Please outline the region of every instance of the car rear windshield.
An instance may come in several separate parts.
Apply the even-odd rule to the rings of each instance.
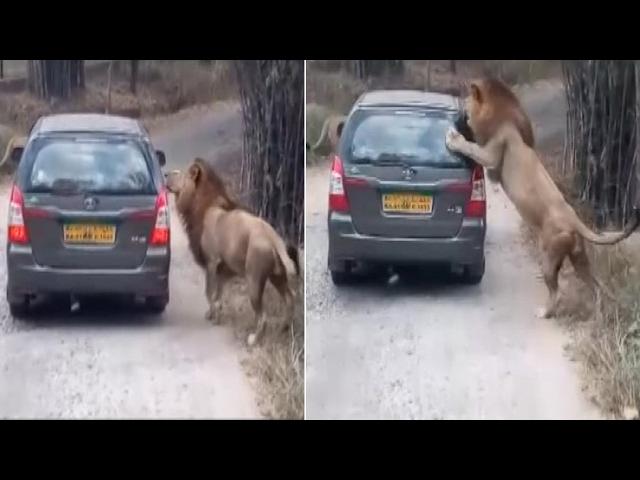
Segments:
[[[81,193],[85,192],[107,194],[153,194],[155,189],[147,160],[139,144],[132,140],[124,139],[58,138],[42,138],[36,140],[30,149],[29,157],[33,159],[28,180],[27,190],[31,192],[72,193]]]
[[[454,124],[454,115],[423,110],[386,109],[381,111],[361,112],[361,116],[353,119],[355,124],[347,144],[347,159],[352,163],[395,163],[449,167],[457,167],[466,165],[462,157],[452,154],[447,148],[445,142],[446,131]]]

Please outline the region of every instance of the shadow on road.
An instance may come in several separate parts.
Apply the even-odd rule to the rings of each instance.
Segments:
[[[363,268],[354,271],[353,279],[348,285],[340,286],[339,290],[351,293],[372,294],[388,297],[435,295],[472,296],[474,291],[479,291],[479,285],[466,285],[460,275],[451,271],[450,267],[440,266],[424,266],[416,267],[412,266],[396,267],[391,271],[385,266]]]
[[[85,296],[79,297],[80,309],[74,313],[70,311],[71,304],[68,296],[44,296],[34,301],[30,304],[28,316],[20,321],[29,325],[39,327],[59,327],[96,326],[104,327],[123,326],[155,326],[164,323],[164,315],[153,315],[146,311],[144,305],[136,304],[131,298],[119,296]]]

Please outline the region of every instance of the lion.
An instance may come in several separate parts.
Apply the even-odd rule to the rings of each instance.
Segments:
[[[491,81],[487,80],[485,88],[489,90],[492,97],[496,99],[495,103],[488,106],[485,112],[486,118],[489,119],[487,124],[482,124],[479,131],[474,135],[473,130],[467,134],[469,127],[466,121],[467,117],[466,111],[461,127],[456,128],[464,135],[467,140],[473,141],[481,145],[485,145],[491,136],[486,133],[494,130],[504,122],[513,122],[516,128],[520,134],[525,144],[531,148],[535,148],[535,144],[533,128],[529,118],[515,94],[503,83],[499,81]],[[500,184],[501,168],[501,164],[493,168],[487,168],[487,177],[493,184]]]
[[[19,158],[16,158],[17,152],[25,147],[27,141],[27,137],[21,136],[12,136],[7,144],[2,160],[0,160],[0,167],[10,160],[16,163]]]
[[[310,146],[308,142],[306,144],[306,150],[310,150],[315,153],[325,142],[328,136],[329,142],[330,152],[333,153],[337,151],[340,138],[346,119],[346,117],[342,115],[330,115],[325,121],[319,138],[315,145]]]
[[[598,300],[600,291],[612,296],[592,273],[585,249],[584,240],[601,245],[613,245],[625,239],[640,225],[640,211],[634,207],[632,220],[621,233],[597,234],[587,227],[568,203],[546,170],[534,149],[528,145],[518,126],[525,112],[517,107],[517,99],[505,84],[493,77],[471,82],[470,93],[466,98],[464,106],[468,124],[478,142],[471,143],[453,128],[447,132],[445,140],[448,149],[466,156],[488,169],[501,166],[500,184],[524,220],[538,232],[543,255],[543,276],[550,295],[545,307],[539,309],[538,316],[548,318],[557,315],[558,299],[558,274],[565,258],[569,258],[579,278],[588,285]]]
[[[210,307],[204,317],[215,323],[219,323],[221,306],[220,300],[225,283],[234,276],[243,276],[247,280],[250,300],[256,318],[256,330],[247,336],[247,345],[252,346],[260,340],[265,328],[265,321],[263,309],[263,294],[265,285],[268,279],[279,293],[285,304],[288,318],[283,327],[288,327],[293,320],[293,305],[294,291],[290,285],[290,278],[301,274],[297,248],[286,244],[268,223],[239,206],[228,194],[222,181],[213,168],[200,158],[196,158],[184,173],[177,169],[166,175],[167,189],[175,195],[176,208],[187,233],[190,249],[197,264],[205,270],[206,279],[205,294]]]

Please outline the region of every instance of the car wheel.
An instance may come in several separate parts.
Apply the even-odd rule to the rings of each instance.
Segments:
[[[13,300],[9,301],[9,307],[12,317],[19,319],[25,318],[28,313],[29,303],[26,296],[17,300]]]
[[[145,303],[147,308],[151,313],[158,314],[164,312],[169,301],[168,295],[159,296],[147,297]]]
[[[336,271],[332,270],[330,271],[332,282],[337,286],[346,285],[352,283],[353,279],[353,274],[349,271]]]
[[[485,260],[483,257],[482,261],[476,264],[465,266],[463,277],[464,283],[469,284],[479,284],[482,280],[483,276],[485,272]]]

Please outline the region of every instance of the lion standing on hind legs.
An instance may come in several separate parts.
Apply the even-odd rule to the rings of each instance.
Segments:
[[[536,152],[527,142],[518,126],[522,121],[521,114],[526,116],[516,97],[506,84],[492,77],[470,83],[470,93],[465,100],[465,110],[468,125],[477,144],[470,142],[454,129],[448,130],[445,140],[448,148],[470,158],[488,169],[498,169],[501,186],[524,220],[538,232],[543,255],[543,275],[549,294],[547,305],[538,312],[540,317],[548,318],[557,315],[558,299],[558,274],[565,257],[569,258],[579,278],[583,280],[595,294],[598,302],[600,290],[613,297],[592,273],[585,249],[584,240],[601,245],[615,244],[628,237],[640,225],[640,211],[635,207],[632,221],[621,233],[596,234],[581,221],[548,174]]]
[[[247,337],[247,342],[251,347],[260,340],[265,329],[265,317],[263,307],[263,295],[266,282],[270,281],[279,293],[286,305],[287,317],[284,327],[289,327],[293,323],[294,291],[290,285],[290,277],[300,275],[298,252],[294,246],[286,244],[268,223],[238,206],[227,193],[222,180],[203,159],[195,159],[185,173],[175,170],[167,175],[167,189],[176,196],[176,208],[185,228],[191,251],[197,264],[205,270],[206,279],[205,292],[209,307],[204,317],[219,324],[221,309],[221,296],[226,282],[234,276],[244,276],[247,280],[250,299],[256,321],[256,330]]]

